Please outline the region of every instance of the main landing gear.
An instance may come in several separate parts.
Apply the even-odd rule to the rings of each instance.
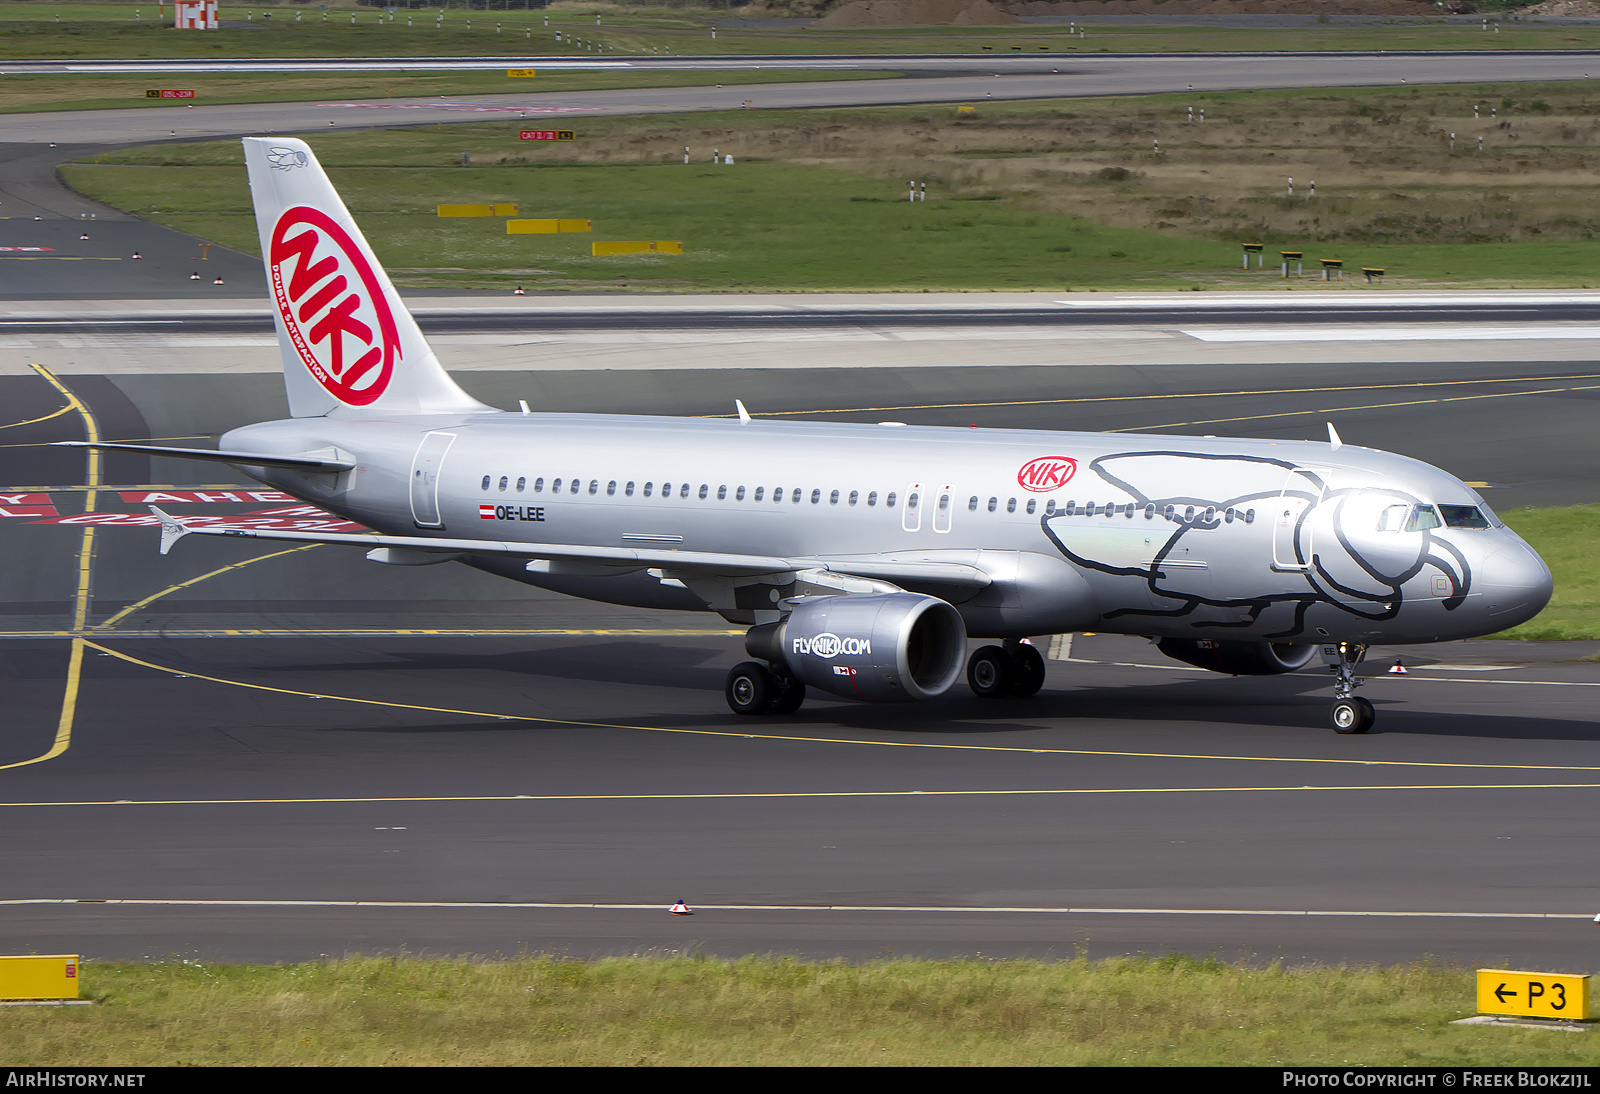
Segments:
[[[972,654],[967,664],[967,679],[972,692],[981,698],[1026,697],[1037,694],[1045,680],[1045,659],[1034,646],[1018,641],[1009,641],[1003,646],[992,645],[981,647]]]
[[[805,685],[787,674],[781,674],[758,662],[748,660],[733,667],[726,678],[725,694],[729,707],[734,713],[743,715],[788,714],[797,710],[804,701],[806,690]]]
[[[1335,701],[1330,712],[1330,723],[1335,731],[1342,734],[1360,734],[1369,731],[1375,720],[1375,712],[1372,704],[1364,698],[1355,696],[1354,689],[1364,683],[1355,677],[1353,667],[1364,659],[1367,649],[1365,645],[1350,643],[1327,643],[1320,646],[1323,662],[1328,664],[1335,677]]]

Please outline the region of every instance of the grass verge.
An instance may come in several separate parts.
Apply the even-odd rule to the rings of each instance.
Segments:
[[[542,288],[852,289],[1295,288],[1336,292],[1422,287],[1584,287],[1600,284],[1600,183],[1600,91],[1584,83],[1167,96],[991,105],[965,115],[952,108],[876,108],[769,112],[758,109],[688,117],[608,117],[574,120],[578,141],[541,148],[517,141],[518,121],[317,135],[315,145],[391,272],[412,286],[499,288],[530,281]],[[142,148],[64,169],[72,185],[113,205],[246,250],[256,246],[239,150],[234,142]],[[507,236],[500,221],[441,221],[430,215],[436,203],[514,201],[527,217],[589,217],[599,239],[681,239],[683,258],[590,259],[587,237]],[[1240,241],[1304,252],[1312,278],[1291,281],[1238,267]],[[1329,284],[1315,280],[1319,258],[1341,259],[1351,279]],[[928,202],[906,203],[906,179],[927,183]],[[1363,285],[1362,266],[1385,268],[1386,285]],[[735,167],[711,168],[711,149],[734,154]]]
[[[968,53],[1077,55],[1111,53],[1434,50],[1483,52],[1600,49],[1600,26],[1505,23],[1498,30],[1428,18],[1396,18],[1372,25],[1258,28],[1172,25],[1094,25],[1080,39],[1068,26],[1042,25],[857,28],[727,25],[740,14],[726,9],[564,4],[549,10],[450,10],[440,23],[437,8],[400,0],[393,18],[380,21],[376,9],[335,0],[326,12],[311,4],[223,9],[221,19],[235,25],[204,33],[177,32],[157,26],[155,5],[116,3],[0,3],[0,58],[90,58],[451,56],[512,53],[592,57],[594,50],[570,43],[569,35],[619,54],[723,55]]]
[[[1542,509],[1523,509],[1500,514],[1501,518],[1539,553],[1550,568],[1554,579],[1554,594],[1548,607],[1530,622],[1492,637],[1497,638],[1543,640],[1600,640],[1600,557],[1593,546],[1600,541],[1600,505],[1584,505]]]
[[[1497,1065],[1592,1066],[1600,1062],[1600,1039],[1524,1029],[1451,1026],[1451,1020],[1473,1013],[1472,974],[1420,964],[1399,967],[1261,968],[1177,955],[1100,961],[883,961],[860,965],[775,959],[632,958],[579,962],[545,957],[493,963],[458,960],[356,958],[316,964],[265,967],[165,963],[84,965],[84,985],[101,1006],[57,1011],[9,1009],[0,1014],[0,1052],[11,1066],[272,1065],[560,1065],[565,1064],[766,1065]]]

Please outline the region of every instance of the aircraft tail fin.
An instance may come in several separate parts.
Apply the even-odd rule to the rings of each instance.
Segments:
[[[294,138],[243,138],[243,143],[291,411],[296,418],[365,411],[385,413],[446,413],[489,410],[461,390],[444,370],[308,145]]]

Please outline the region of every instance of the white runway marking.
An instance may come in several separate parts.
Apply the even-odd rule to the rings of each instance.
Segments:
[[[1593,919],[1592,912],[1498,912],[1402,910],[1236,909],[984,906],[789,905],[729,904],[694,904],[695,911],[711,911],[892,913],[1098,915],[1128,915],[1359,917],[1443,919]],[[118,898],[25,898],[0,900],[0,906],[88,904],[99,905],[225,907],[243,908],[262,907],[445,909],[508,909],[647,911],[667,912],[663,903],[452,902],[335,900],[246,900]]]
[[[1456,324],[1418,324],[1405,326],[1295,327],[1223,327],[1180,330],[1180,333],[1204,342],[1324,342],[1465,341],[1592,340],[1600,337],[1600,329],[1592,324],[1568,326],[1545,324],[1534,326],[1475,326]]]

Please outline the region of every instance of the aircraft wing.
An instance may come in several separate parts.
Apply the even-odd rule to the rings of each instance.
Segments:
[[[552,561],[573,561],[616,565],[620,568],[656,568],[732,577],[814,570],[899,582],[930,582],[976,589],[989,585],[989,576],[977,567],[958,563],[927,561],[900,561],[880,558],[790,557],[629,547],[523,543],[485,539],[394,536],[375,533],[341,533],[186,525],[154,505],[149,507],[161,522],[161,553],[165,555],[180,538],[194,534],[396,549],[443,555],[479,554]]]

